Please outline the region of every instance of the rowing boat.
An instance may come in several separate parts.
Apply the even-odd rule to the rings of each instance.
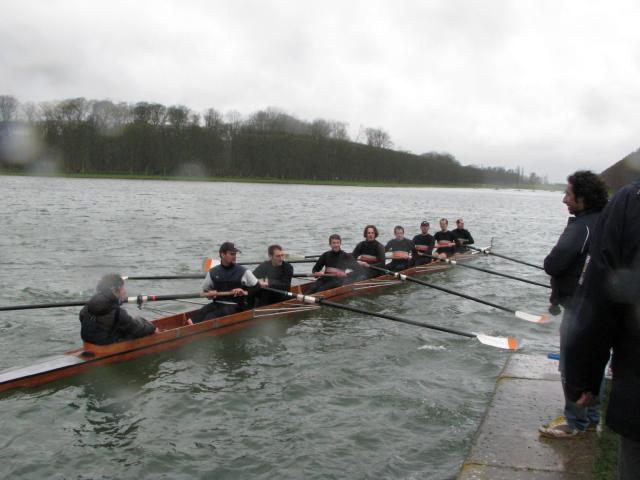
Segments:
[[[319,309],[319,305],[311,305],[294,299],[189,325],[186,321],[195,310],[180,313],[152,320],[160,332],[149,336],[102,346],[85,342],[83,347],[55,356],[50,357],[30,366],[14,368],[0,372],[0,392],[22,387],[34,387],[63,378],[72,376],[101,365],[126,361],[148,354],[173,349],[202,338],[221,335],[249,327],[266,318],[286,316],[296,313]],[[385,275],[359,281],[314,294],[317,297],[334,300],[371,293],[390,286],[398,285],[403,282],[390,275]],[[407,277],[437,272],[450,268],[449,264],[436,262],[414,267],[402,271]],[[480,254],[474,251],[455,254],[457,261],[466,261]],[[292,286],[291,291],[298,294],[303,293],[314,283],[309,282],[304,284]]]

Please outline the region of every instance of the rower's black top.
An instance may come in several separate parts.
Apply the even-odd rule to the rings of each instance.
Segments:
[[[274,266],[269,260],[260,264],[259,266],[255,268],[253,272],[256,278],[261,279],[268,279],[269,287],[280,290],[287,291],[291,288],[290,287],[294,270],[292,265],[286,262],[279,266]]]
[[[474,244],[474,240],[472,236],[469,231],[463,228],[456,228],[451,232],[455,235],[458,246],[457,251],[462,251],[466,250],[463,246]]]
[[[335,269],[343,271],[350,269],[355,269],[358,265],[354,258],[351,254],[347,253],[342,250],[334,253],[333,249],[325,252],[321,255],[312,269],[312,272],[320,272],[324,267],[327,274],[327,269]]]
[[[373,241],[364,240],[359,243],[358,244],[353,251],[352,256],[357,259],[362,255],[367,256],[360,260],[379,267],[384,267],[385,259],[385,250],[383,245],[378,241],[374,239]],[[375,257],[376,261],[370,261]]]
[[[436,232],[434,236],[436,242],[442,241],[446,241],[455,242],[457,237],[455,235],[452,231],[447,230],[446,232],[440,231]],[[448,257],[455,252],[455,247],[447,247],[445,248],[438,248],[438,253],[445,253]]]
[[[426,255],[431,255],[433,248],[435,244],[435,238],[430,234],[421,234],[423,233],[417,235],[413,238],[413,242],[418,256]]]
[[[83,341],[99,345],[108,345],[119,341],[143,337],[155,333],[155,325],[141,317],[132,317],[127,311],[120,307],[120,303],[114,294],[99,291],[92,297],[79,314],[81,325],[81,337]]]

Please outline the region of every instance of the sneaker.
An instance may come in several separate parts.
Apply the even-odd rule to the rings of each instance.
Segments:
[[[539,427],[539,431],[542,436],[549,438],[561,439],[568,438],[577,438],[583,436],[585,432],[569,426],[564,416],[559,416],[550,422]]]
[[[589,423],[589,424],[586,430],[588,432],[597,432],[598,430],[599,424],[597,423]]]

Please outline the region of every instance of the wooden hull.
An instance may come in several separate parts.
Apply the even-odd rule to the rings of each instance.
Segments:
[[[106,346],[102,346],[85,343],[83,347],[46,359],[32,366],[11,369],[0,372],[0,392],[21,387],[35,387],[48,382],[75,375],[100,365],[125,361],[149,354],[177,348],[200,338],[222,335],[254,325],[259,321],[265,318],[285,316],[305,311],[315,310],[322,307],[301,303],[295,299],[206,321],[193,325],[186,325],[187,318],[192,311],[175,314],[153,320],[160,333],[138,339],[120,342]],[[314,294],[314,296],[335,300],[370,293],[403,282],[388,275],[367,279]],[[441,263],[432,263],[408,269],[401,272],[409,276],[416,276],[445,270],[451,266]],[[474,252],[455,255],[456,260],[463,262],[478,254]],[[293,293],[304,293],[311,283],[292,287]]]

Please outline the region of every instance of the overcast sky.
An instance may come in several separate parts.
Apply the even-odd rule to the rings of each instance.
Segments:
[[[223,113],[234,109],[245,115],[272,105],[305,120],[320,118],[347,122],[353,139],[362,127],[383,127],[398,148],[418,153],[437,151],[452,153],[461,163],[512,168],[519,166],[559,182],[576,169],[584,168],[600,171],[640,147],[640,3],[635,0],[586,1],[582,0],[499,0],[305,1],[300,0],[158,1],[68,1],[0,0],[0,94],[15,95],[19,101],[44,101],[80,97],[130,102],[151,101],[167,105],[182,104],[200,112],[212,106]]]

